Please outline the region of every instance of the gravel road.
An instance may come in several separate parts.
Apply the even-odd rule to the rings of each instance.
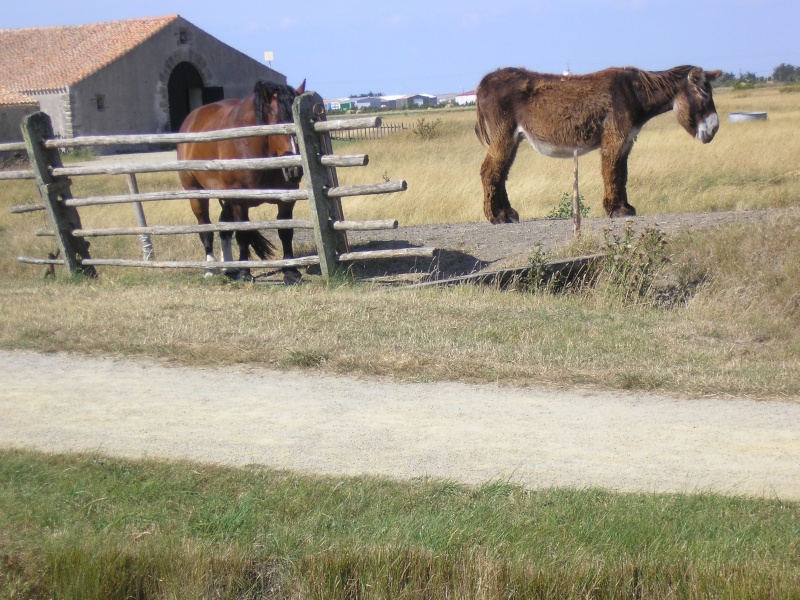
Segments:
[[[712,491],[730,495],[765,496],[800,501],[800,402],[702,398],[680,399],[647,394],[507,388],[453,383],[415,384],[304,373],[261,370],[223,371],[166,366],[153,362],[0,351],[3,379],[0,389],[0,447],[24,447],[50,452],[92,452],[127,457],[176,458],[235,466],[251,464],[339,476],[366,474],[408,479],[427,476],[474,484],[501,479],[531,487],[567,486],[580,488],[597,486],[619,491],[672,492]]]

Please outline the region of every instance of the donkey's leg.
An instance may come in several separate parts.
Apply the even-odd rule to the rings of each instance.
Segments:
[[[210,224],[209,209],[209,203],[208,199],[191,199],[189,203],[199,225],[205,225]],[[205,260],[208,262],[217,262],[213,252],[213,232],[204,232],[199,234],[200,239],[205,251]],[[207,277],[212,276],[216,271],[212,269],[206,269],[204,276]]]
[[[498,131],[497,136],[492,140],[480,170],[484,194],[484,213],[487,219],[494,224],[519,222],[518,212],[511,207],[506,190],[506,181],[517,151],[519,142],[513,132],[505,132],[501,136]]]
[[[282,245],[283,255],[283,259],[290,259],[294,258],[293,249],[293,237],[294,233],[293,229],[278,229],[278,235]],[[299,283],[302,277],[298,269],[294,267],[284,267],[282,270],[284,277],[284,281],[286,285],[293,285]],[[295,202],[279,202],[277,217],[279,220],[292,219]]]
[[[627,162],[631,147],[627,144],[620,146],[612,143],[604,144],[601,148],[602,173],[604,184],[604,193],[603,206],[609,217],[636,216],[636,209],[628,203],[626,185],[627,187],[628,169]]]

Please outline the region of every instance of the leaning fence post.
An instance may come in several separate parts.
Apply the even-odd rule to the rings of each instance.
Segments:
[[[51,222],[61,256],[70,275],[80,272],[96,278],[97,274],[93,266],[82,266],[80,260],[90,258],[89,245],[84,238],[77,238],[72,235],[72,230],[83,228],[76,208],[64,206],[60,200],[72,199],[70,186],[71,182],[66,176],[53,177],[50,172],[50,167],[57,168],[63,166],[57,148],[45,148],[44,141],[53,137],[53,132],[50,117],[41,111],[23,118],[22,132],[31,166],[34,172],[38,188]]]
[[[140,234],[139,237],[142,250],[142,258],[146,261],[150,261],[155,260],[155,256],[154,249],[150,234]],[[138,227],[148,227],[141,202],[134,202],[133,207]],[[129,173],[127,176],[128,189],[130,194],[139,194],[138,184],[134,173]]]
[[[303,176],[309,197],[309,207],[314,227],[314,234],[323,278],[327,279],[335,272],[337,265],[337,254],[342,251],[344,244],[343,236],[332,228],[332,222],[338,218],[335,209],[325,196],[324,190],[328,182],[327,173],[320,161],[320,156],[325,153],[321,138],[313,129],[315,105],[322,104],[323,100],[317,93],[307,92],[296,99],[293,105],[293,113],[297,139],[303,166]]]
[[[574,237],[580,237],[581,233],[581,215],[580,206],[578,162],[578,150],[574,149],[574,172],[573,195],[573,229]]]

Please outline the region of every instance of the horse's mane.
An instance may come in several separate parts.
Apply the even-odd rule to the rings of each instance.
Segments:
[[[292,108],[293,101],[297,96],[297,91],[290,86],[275,83],[267,81],[257,81],[254,88],[254,106],[257,123],[261,125],[267,124],[264,120],[264,108],[268,108],[265,99],[265,95],[277,95],[278,105],[278,122],[285,123],[293,121]]]
[[[686,78],[689,72],[696,67],[688,65],[683,65],[664,71],[658,71],[654,72],[641,70],[633,68],[630,69],[641,84],[649,100],[652,100],[654,95],[659,92],[664,94],[668,97],[674,96],[682,80]]]

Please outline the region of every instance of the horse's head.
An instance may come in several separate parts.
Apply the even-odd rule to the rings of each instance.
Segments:
[[[270,125],[293,122],[292,105],[296,97],[305,91],[305,81],[296,89],[289,86],[261,81],[257,82],[254,89],[255,97],[254,105],[257,124]],[[295,137],[291,135],[273,135],[266,138],[268,147],[267,155],[277,157],[299,154]],[[283,175],[286,182],[293,185],[298,184],[302,176],[302,168],[296,167],[282,169]]]
[[[701,68],[695,67],[688,71],[679,88],[674,100],[674,108],[679,124],[693,136],[703,143],[708,143],[713,139],[719,128],[719,120],[713,99],[711,83],[721,75],[722,71],[705,71]]]

